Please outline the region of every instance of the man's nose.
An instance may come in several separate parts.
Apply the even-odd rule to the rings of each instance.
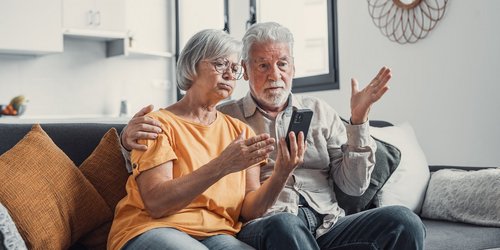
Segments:
[[[276,81],[280,79],[281,79],[281,72],[277,65],[274,65],[270,67],[269,78],[272,80]]]

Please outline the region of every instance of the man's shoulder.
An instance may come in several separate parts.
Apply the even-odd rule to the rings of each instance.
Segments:
[[[224,102],[217,105],[217,108],[219,111],[232,108],[238,106],[240,104],[242,104],[242,99],[237,99],[239,100],[229,100]]]
[[[240,118],[243,114],[243,99],[240,99],[236,100],[230,100],[220,104],[217,106],[217,110],[221,112],[230,116]]]

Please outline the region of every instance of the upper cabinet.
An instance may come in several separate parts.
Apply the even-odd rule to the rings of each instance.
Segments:
[[[43,54],[63,51],[63,36],[61,32],[61,0],[21,0],[1,0],[0,5],[0,53],[25,54]]]
[[[108,39],[125,38],[127,29],[126,27],[125,8],[125,1],[121,0],[63,0],[63,21],[64,35],[84,36]]]
[[[174,11],[175,7],[173,0],[149,0],[145,1],[135,0],[126,0],[126,11],[127,29],[128,39],[126,45],[127,46],[126,55],[144,55],[168,57],[172,57],[172,48],[175,43],[173,39],[175,36],[175,20],[173,20],[175,13]]]
[[[91,39],[106,42],[106,56],[149,56],[172,57],[171,51],[175,44],[175,0],[169,0],[46,0],[0,0],[0,53],[25,54],[40,54],[63,51],[63,35],[83,39]]]

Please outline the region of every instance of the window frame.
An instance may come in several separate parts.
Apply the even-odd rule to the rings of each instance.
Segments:
[[[325,74],[294,78],[293,81],[292,92],[296,93],[336,89],[340,89],[339,78],[338,53],[337,25],[338,27],[337,18],[337,0],[326,0],[327,4],[328,38],[328,51],[329,73]],[[250,16],[247,22],[248,26],[256,22],[257,22],[256,14],[258,11],[256,0],[250,0]],[[294,34],[295,37],[301,34]]]

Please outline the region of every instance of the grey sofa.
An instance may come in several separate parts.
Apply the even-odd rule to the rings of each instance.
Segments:
[[[500,228],[492,227],[485,227],[468,224],[445,221],[432,220],[422,219],[427,228],[426,249],[432,250],[436,249],[451,249],[455,250],[464,249],[500,249]],[[114,127],[119,131],[123,130],[124,124],[101,124],[97,123],[67,124],[42,124],[42,127],[53,140],[74,162],[78,166],[90,155],[108,129]],[[0,155],[14,146],[30,129],[33,124],[0,124]],[[443,168],[453,168],[472,169],[469,167],[441,166],[430,166],[431,171],[435,171]],[[391,124],[384,122],[375,122],[371,125],[380,126],[386,126]],[[75,245],[72,249],[81,249],[83,246]],[[0,244],[0,249],[4,248],[4,244]]]
[[[427,250],[443,250],[448,249],[459,250],[476,249],[474,250],[485,249],[500,249],[500,228],[496,227],[486,227],[470,224],[439,220],[423,219],[422,220],[426,227],[426,240],[425,245]],[[431,173],[442,169],[447,169],[478,170],[483,168],[460,166],[431,165],[433,166],[429,166]]]

